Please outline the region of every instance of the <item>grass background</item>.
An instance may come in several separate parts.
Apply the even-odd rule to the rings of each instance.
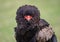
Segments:
[[[60,42],[60,0],[0,0],[0,42],[16,42],[14,36],[14,28],[16,25],[15,17],[16,15],[16,11],[18,7],[26,4],[29,5],[35,5],[35,6],[39,8],[37,9],[39,9],[41,14],[41,18],[45,19],[47,21],[52,25],[53,29],[54,30],[58,40],[58,42]]]

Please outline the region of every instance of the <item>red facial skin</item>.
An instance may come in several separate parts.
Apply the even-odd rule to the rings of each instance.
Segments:
[[[32,19],[32,16],[28,15],[24,16],[24,18],[28,21]]]

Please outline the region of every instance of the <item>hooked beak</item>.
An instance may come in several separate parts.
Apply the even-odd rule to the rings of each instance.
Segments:
[[[25,19],[29,21],[30,19],[31,21],[32,17],[33,16],[28,15],[24,16]]]

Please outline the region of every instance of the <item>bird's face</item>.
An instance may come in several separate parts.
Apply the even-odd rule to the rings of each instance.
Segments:
[[[25,21],[26,21],[27,26],[29,26],[34,23],[33,21],[34,15],[29,13],[27,14],[26,14],[23,16]]]
[[[24,6],[20,7],[17,11],[16,20],[18,25],[19,24],[26,24],[24,25],[28,24],[32,24],[32,25],[37,23],[40,19],[40,13],[38,9],[34,6]]]

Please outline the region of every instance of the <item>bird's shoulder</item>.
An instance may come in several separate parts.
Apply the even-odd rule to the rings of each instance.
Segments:
[[[39,24],[40,28],[41,27],[49,26],[49,24],[46,20],[42,19],[40,19]]]

